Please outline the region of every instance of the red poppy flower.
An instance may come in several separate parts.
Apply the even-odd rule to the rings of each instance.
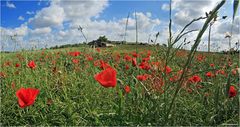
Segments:
[[[135,52],[133,52],[132,55],[132,56],[136,58],[140,55]]]
[[[208,77],[214,77],[214,74],[211,72],[207,72],[205,75]]]
[[[29,61],[28,63],[28,67],[32,69],[33,69],[37,66],[36,65],[34,61]]]
[[[205,56],[201,55],[198,55],[197,58],[198,61],[201,62],[205,59]]]
[[[15,67],[20,67],[20,64],[18,63],[16,63]]]
[[[93,57],[89,56],[87,56],[87,60],[90,61],[94,60],[93,59]]]
[[[97,52],[100,52],[101,51],[100,48],[96,48]]]
[[[127,87],[126,85],[124,89],[126,93],[130,93],[131,92],[131,88],[127,85]]]
[[[79,56],[81,53],[77,51],[73,52],[69,52],[69,55],[74,56]]]
[[[117,79],[116,77],[117,73],[116,70],[110,67],[106,69],[99,73],[94,76],[95,80],[99,82],[102,86],[107,88],[108,87],[115,87],[117,83]]]
[[[178,76],[177,75],[173,75],[175,76],[169,78],[170,81],[172,82],[176,82],[178,80]]]
[[[235,69],[233,69],[232,72],[233,75],[236,75],[237,74],[237,70]]]
[[[212,64],[209,65],[212,67],[216,66],[212,63]]]
[[[39,90],[34,88],[25,88],[27,89],[23,88],[20,88],[16,93],[16,95],[18,99],[18,103],[21,108],[23,108],[27,106],[33,105],[38,94],[39,94]]]
[[[236,96],[237,95],[237,91],[235,87],[231,85],[229,89],[229,92],[228,93],[230,98]]]
[[[102,60],[100,60],[100,68],[103,69],[109,68],[111,66],[107,63],[106,63]]]
[[[151,55],[151,51],[149,49],[147,52],[147,56],[150,57]]]
[[[216,72],[217,76],[219,74],[225,75],[225,71],[223,70],[217,70]]]
[[[149,64],[146,62],[141,62],[139,66],[139,68],[143,69],[144,70],[149,70],[151,68]]]
[[[15,84],[16,83],[12,82],[11,86],[14,91],[15,88]]]
[[[190,78],[189,79],[190,82],[195,83],[201,82],[201,80],[202,80],[200,76],[196,75],[195,75]]]
[[[166,74],[168,74],[172,72],[172,69],[168,66],[166,66]]]
[[[135,66],[137,65],[137,62],[136,58],[133,58],[132,61],[132,65]]]
[[[77,59],[72,59],[72,61],[74,64],[78,64],[79,62],[79,60]]]
[[[146,74],[142,75],[138,75],[137,78],[139,81],[144,81],[148,79],[148,75]]]
[[[127,61],[131,61],[133,59],[128,55],[126,54],[124,57],[125,60]]]
[[[129,66],[127,65],[125,65],[125,69],[128,70],[129,68]]]
[[[141,59],[143,60],[141,61],[146,62],[150,60],[150,57],[146,57]]]

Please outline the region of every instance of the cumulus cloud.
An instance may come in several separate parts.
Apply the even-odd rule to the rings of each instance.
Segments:
[[[41,28],[37,28],[31,31],[32,34],[47,34],[51,32],[51,28],[49,27],[45,27]]]
[[[62,8],[59,6],[55,5],[51,5],[51,6],[44,8],[40,11],[38,12],[37,13],[33,18],[30,18],[29,23],[31,25],[36,28],[47,27],[52,27],[61,26],[64,20],[65,16],[63,8]]]
[[[24,17],[23,16],[19,16],[18,19],[19,20],[24,21]]]
[[[6,6],[9,8],[16,8],[16,7],[12,2],[11,4],[8,0],[6,3]]]
[[[63,8],[64,11],[66,16],[66,20],[74,21],[79,20],[84,20],[88,19],[92,17],[98,17],[101,12],[108,6],[108,1],[104,0],[99,1],[99,0],[84,1],[78,2],[80,1],[69,1],[57,0],[50,3],[53,5],[57,5]]]
[[[198,18],[202,16],[205,16],[205,12],[208,12],[212,10],[216,5],[219,1],[220,0],[214,0],[216,1],[210,0],[199,0],[195,1],[191,0],[186,2],[186,0],[184,3],[184,0],[174,0],[172,4],[172,7],[175,12],[173,15],[173,19],[175,24],[182,26],[186,25],[188,23],[192,20],[196,18]],[[199,24],[195,24],[194,28],[195,27],[199,27]]]
[[[221,1],[219,0],[196,0],[198,1],[190,0],[187,1],[183,0],[174,0],[172,3],[173,28],[174,28],[173,32],[176,33],[192,20],[202,16],[205,16],[205,13],[210,11]],[[232,31],[231,30],[232,25],[231,16],[233,14],[229,14],[229,11],[225,10],[232,6],[232,2],[227,1],[225,5],[220,9],[218,22],[217,20],[212,27],[211,34],[211,47],[212,51],[228,49],[228,40],[224,38],[224,33]],[[233,32],[232,43],[236,42],[239,38],[239,20],[237,17],[233,26]],[[201,42],[199,48],[206,51],[207,50],[208,32],[208,28],[207,30],[204,34]],[[192,44],[193,44],[198,32],[193,32],[195,33],[187,34],[185,37],[192,42],[188,45],[183,46],[187,49],[190,49]],[[193,24],[188,28],[191,29],[200,29],[204,23],[204,19]],[[161,8],[163,10],[168,10],[168,4],[163,4]],[[224,20],[220,19],[222,15],[226,15],[229,17],[228,18]]]

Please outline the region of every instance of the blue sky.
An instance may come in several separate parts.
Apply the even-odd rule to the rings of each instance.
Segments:
[[[18,27],[23,23],[29,19],[29,18],[35,16],[32,14],[30,15],[25,13],[28,12],[26,11],[33,12],[31,11],[35,12],[40,10],[44,7],[48,6],[48,2],[44,1],[41,2],[41,4],[37,4],[40,2],[36,1],[12,1],[8,2],[14,4],[16,8],[11,8],[7,7],[7,1],[1,1],[1,25],[2,27],[6,27],[13,28]],[[18,20],[19,15],[20,16],[22,16],[26,19],[24,21]]]
[[[163,20],[167,20],[168,16],[167,12],[161,10],[161,6],[166,3],[168,2],[166,1],[110,1],[108,6],[101,14],[97,20],[106,20],[106,21],[119,19],[122,18],[127,17],[128,13],[133,13],[134,11],[141,12],[151,12],[153,18],[160,18]],[[36,1],[10,1],[8,2],[14,4],[16,8],[10,8],[6,6],[7,2],[8,1],[1,1],[1,26],[4,27],[13,28],[18,27],[23,23],[27,21],[30,18],[34,16],[34,14],[30,15],[26,13],[27,11],[31,12],[35,12],[40,11],[42,8],[50,6],[48,1],[40,1],[42,2]],[[24,16],[24,20],[18,20],[19,15],[20,16]]]
[[[117,19],[125,17],[127,17],[128,12],[129,13],[133,13],[134,11],[141,12],[151,12],[153,18],[159,18],[161,17],[163,19],[169,18],[166,16],[168,16],[166,12],[161,10],[161,6],[165,3],[167,3],[167,1],[111,1],[110,0],[109,5],[105,10],[103,14],[101,16],[102,19],[106,19],[108,20],[113,18],[117,18]]]
[[[16,34],[18,35],[18,40],[25,46],[29,48],[30,43],[41,42],[41,46],[46,45],[50,46],[59,45],[70,43],[80,43],[84,41],[83,37],[76,28],[80,25],[84,28],[83,30],[89,41],[96,39],[100,36],[105,35],[111,40],[123,41],[123,37],[119,35],[123,35],[125,28],[126,18],[129,12],[130,13],[126,41],[133,42],[136,40],[135,35],[135,21],[134,12],[137,12],[139,36],[138,40],[142,42],[147,42],[150,36],[150,39],[154,39],[156,33],[161,32],[157,43],[161,44],[166,43],[168,36],[168,29],[169,0],[135,0],[129,1],[123,0],[115,1],[103,0],[97,0],[93,1],[89,0],[79,0],[65,1],[67,0],[49,1],[42,0],[28,1],[15,1],[9,0],[7,1],[1,1],[1,26],[0,26],[3,36],[9,37],[10,36]],[[215,7],[219,0],[173,0],[172,8],[173,10],[172,14],[173,22],[173,33],[175,34],[189,22],[193,19],[201,16],[205,16],[205,12],[209,11]],[[217,21],[212,28],[212,40],[215,40],[215,45],[217,45],[223,49],[227,46],[225,42],[224,35],[225,33],[230,31],[231,26],[232,6],[232,2],[228,0],[226,4],[221,9],[219,12],[219,16],[227,15],[229,17],[225,20]],[[239,35],[239,23],[240,19],[237,15],[234,27],[234,34]],[[1,42],[6,43],[5,49],[12,50],[12,42],[7,39]],[[189,28],[196,29],[200,29],[204,21],[199,22],[194,24]],[[197,33],[187,34],[186,37],[190,40],[194,40]],[[205,43],[208,35],[204,35],[202,46],[204,51]],[[240,39],[235,36],[234,41]],[[191,48],[189,46],[184,48]]]

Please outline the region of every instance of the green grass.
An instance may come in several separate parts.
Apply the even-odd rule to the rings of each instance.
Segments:
[[[60,49],[55,50],[33,51],[28,51],[13,53],[1,53],[1,72],[5,74],[5,77],[1,77],[1,125],[7,126],[12,125],[73,125],[88,126],[93,125],[97,126],[130,125],[136,126],[141,125],[145,126],[150,125],[164,125],[167,110],[164,107],[168,108],[173,97],[174,92],[177,87],[177,82],[172,82],[168,79],[174,76],[180,70],[187,59],[188,51],[179,51],[174,58],[167,64],[172,68],[172,72],[166,76],[166,80],[164,84],[167,88],[163,93],[159,87],[162,80],[162,73],[164,65],[164,52],[166,49],[160,47],[120,45],[112,48],[102,48],[100,53],[87,47]],[[218,70],[223,69],[226,74],[230,76],[230,83],[239,89],[239,74],[232,74],[232,70],[238,66],[238,55],[231,56],[232,65],[227,67],[227,56],[223,54],[211,53],[199,53],[195,56],[203,55],[207,58],[204,61],[200,62],[194,58],[193,62],[178,96],[175,101],[173,108],[168,121],[165,125],[181,125],[189,126],[194,125],[211,126],[229,124],[239,124],[239,102],[238,97],[229,98],[226,94],[228,76],[219,74],[212,78],[205,77],[205,73],[209,71],[214,73]],[[100,72],[100,68],[93,65],[95,60],[103,60],[117,70],[117,79],[119,79],[116,88],[104,88],[94,79],[94,75]],[[37,88],[41,91],[33,105],[25,108],[20,108],[17,101],[16,92],[20,87],[28,87]],[[139,64],[142,58],[146,57],[148,49],[152,52],[150,60],[151,69],[147,71],[132,66],[132,62],[127,62],[123,59],[125,54],[131,55],[136,49],[140,57],[136,58]],[[202,78],[202,82],[195,84],[191,84],[186,80],[194,74],[198,74]],[[152,77],[145,81],[139,81],[135,78],[141,74],[148,74]],[[37,66],[35,70],[27,67],[28,60],[34,60]],[[81,55],[76,57],[70,56],[68,51],[80,51]],[[131,86],[131,91],[129,94],[125,93],[123,88],[127,85]],[[86,61],[85,54],[91,55],[94,59],[94,61]],[[71,59],[80,59],[80,64],[74,64]],[[158,62],[161,64],[154,68],[151,62]],[[116,55],[120,53],[121,59],[116,61]],[[20,63],[22,67],[16,68],[15,63]],[[129,65],[130,69],[125,71],[125,65]],[[210,67],[210,63],[214,63],[215,67]],[[10,65],[5,66],[8,60]],[[12,89],[12,83],[16,85]],[[145,90],[147,89],[150,94]]]

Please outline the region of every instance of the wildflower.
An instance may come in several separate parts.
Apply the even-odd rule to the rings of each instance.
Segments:
[[[232,74],[235,75],[237,74],[237,69],[232,69]]]
[[[72,59],[72,61],[74,64],[78,64],[79,62],[79,60],[77,59]]]
[[[133,52],[132,55],[132,56],[136,58],[140,55],[135,52]]]
[[[211,72],[207,72],[205,75],[208,77],[214,77],[214,74]]]
[[[36,65],[34,61],[29,61],[28,63],[28,67],[32,69],[33,69],[37,66]]]
[[[216,66],[212,63],[209,65],[212,67]]]
[[[148,75],[146,74],[142,75],[138,75],[137,78],[139,81],[144,81],[148,79]]]
[[[141,61],[146,62],[150,60],[150,57],[146,57],[141,59],[143,60]]]
[[[167,74],[171,73],[172,69],[168,66],[166,66],[166,74]]]
[[[147,52],[147,56],[150,57],[151,55],[151,51],[149,49]]]
[[[101,53],[99,52],[101,51],[100,48],[96,48],[97,52]]]
[[[177,75],[173,75],[175,76],[169,78],[170,81],[172,82],[176,82],[178,80],[178,76]]]
[[[110,67],[106,69],[99,73],[94,76],[95,80],[99,82],[102,86],[107,88],[108,87],[115,87],[117,83],[117,81],[116,77],[117,73],[116,70]]]
[[[133,59],[128,55],[126,54],[124,57],[125,60],[127,61],[131,61]]]
[[[133,58],[132,61],[132,65],[135,66],[137,65],[137,62],[136,58]]]
[[[125,65],[125,69],[128,70],[129,68],[129,66],[127,65]]]
[[[87,56],[87,60],[90,61],[94,60],[93,59],[93,57],[89,56]]]
[[[18,103],[21,108],[23,108],[34,104],[36,98],[39,93],[39,90],[34,88],[25,88],[27,89],[23,88],[20,88],[16,93],[16,95],[18,99]]]
[[[229,98],[233,97],[237,95],[237,91],[235,87],[231,85],[229,89],[228,95],[229,93]]]
[[[196,75],[195,75],[190,78],[189,79],[190,82],[195,83],[201,82],[201,80],[202,80],[200,76]]]
[[[16,62],[15,67],[19,68],[17,67],[20,67],[20,65],[21,64],[17,63]]]
[[[225,75],[225,71],[223,70],[218,70],[217,69],[216,74],[220,74]]]
[[[201,62],[205,59],[205,56],[201,55],[198,55],[197,58],[198,61]]]
[[[11,87],[14,91],[15,87],[15,83],[13,81],[11,84]]]
[[[100,60],[100,67],[101,69],[105,69],[110,67],[110,65],[106,63],[102,60]]]
[[[149,70],[150,69],[150,65],[146,62],[141,62],[139,66],[139,68],[143,69],[144,70]]]
[[[74,56],[79,56],[81,53],[77,51],[73,52],[69,52],[69,55]]]
[[[126,93],[130,93],[131,92],[131,88],[127,85],[127,87],[126,85],[124,89]]]

